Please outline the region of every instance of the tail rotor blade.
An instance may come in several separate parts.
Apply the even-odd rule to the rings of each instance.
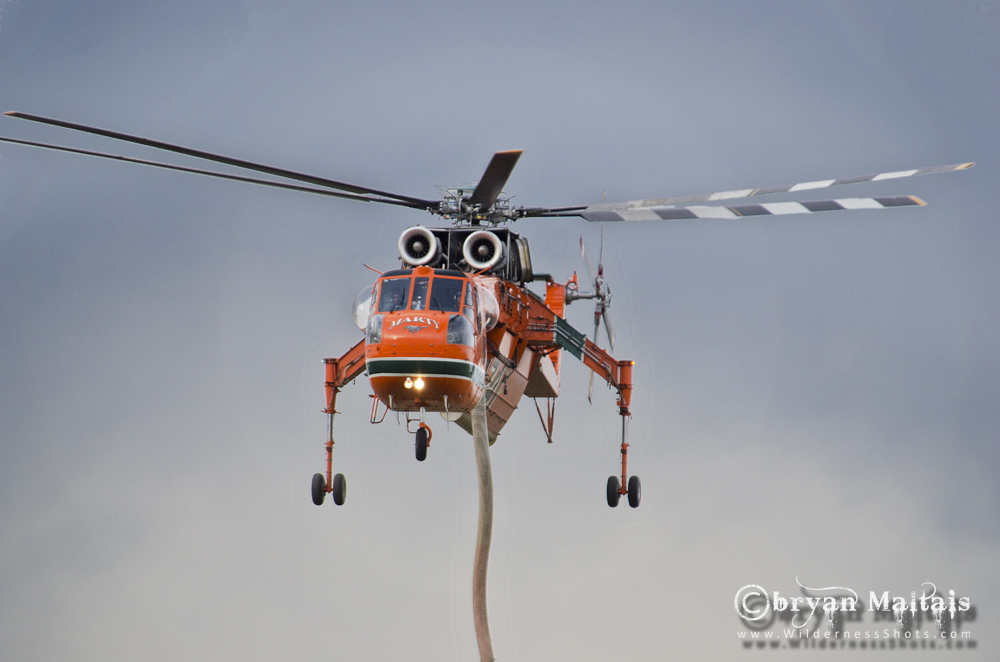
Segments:
[[[601,238],[599,254],[598,274],[598,278],[603,278],[603,252],[604,230],[604,223],[601,223]]]
[[[613,351],[615,345],[615,336],[614,327],[611,321],[609,310],[609,307],[605,305],[606,306],[602,306],[602,315],[610,346]]]
[[[596,345],[600,322],[600,317],[595,310],[593,341]],[[592,399],[594,375],[594,371],[591,369],[590,374],[588,392],[588,402],[592,403]]]
[[[588,277],[590,283],[594,283],[595,281],[594,275],[587,254],[583,238],[581,234],[580,241],[580,248],[581,256],[583,260],[585,267],[587,271]]]

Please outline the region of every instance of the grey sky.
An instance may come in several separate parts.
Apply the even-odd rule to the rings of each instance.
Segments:
[[[918,195],[927,208],[801,217],[607,225],[604,246],[620,357],[637,361],[630,467],[644,480],[641,508],[607,508],[603,481],[618,468],[618,417],[608,390],[586,402],[587,370],[568,360],[551,447],[528,400],[492,449],[498,503],[490,577],[490,614],[498,660],[731,659],[743,652],[732,597],[746,583],[794,594],[796,583],[907,595],[927,580],[972,598],[976,651],[907,651],[907,655],[996,659],[1000,606],[997,412],[1000,378],[997,182],[1000,10],[994,2],[433,3],[203,2],[144,3],[0,1],[0,107],[90,124],[420,197],[478,177],[496,149],[526,150],[507,187],[519,204],[559,205],[689,194],[973,161],[972,171],[862,185],[844,195]],[[419,213],[279,191],[0,144],[0,657],[13,660],[476,659],[470,580],[477,510],[471,438],[439,420],[427,463],[414,461],[412,439],[396,422],[368,425],[369,387],[362,380],[341,397],[336,462],[350,482],[347,506],[315,508],[308,498],[309,477],[323,468],[322,357],[338,356],[359,339],[349,307],[375,268],[393,266],[400,231],[432,219]],[[596,253],[600,227],[572,219],[520,221],[538,269],[565,280],[578,268],[578,236]],[[170,161],[147,150],[0,117],[0,135]],[[592,309],[580,302],[567,317],[586,330]],[[779,651],[789,661],[828,653]]]

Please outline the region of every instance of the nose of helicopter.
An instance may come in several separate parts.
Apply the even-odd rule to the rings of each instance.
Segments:
[[[483,392],[484,371],[474,360],[474,348],[465,345],[448,342],[449,313],[431,312],[419,314],[412,312],[384,314],[379,342],[366,344],[366,362],[369,378],[376,396],[392,409],[398,411],[412,411],[423,408],[429,411],[468,411],[477,403]]]

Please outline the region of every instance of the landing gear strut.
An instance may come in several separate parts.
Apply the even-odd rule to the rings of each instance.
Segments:
[[[610,507],[616,507],[622,495],[627,495],[629,506],[635,508],[639,507],[641,496],[641,483],[638,476],[627,477],[627,457],[629,444],[627,440],[627,417],[623,414],[621,454],[621,480],[616,476],[609,477],[607,484],[607,500]]]
[[[334,408],[336,396],[339,389],[333,387],[329,405],[325,412],[329,415],[328,430],[328,439],[326,443],[327,466],[326,475],[319,473],[313,475],[311,487],[311,492],[313,503],[318,506],[323,504],[327,493],[332,493],[334,503],[339,506],[345,503],[347,490],[346,477],[341,472],[333,476],[334,421],[335,410]]]

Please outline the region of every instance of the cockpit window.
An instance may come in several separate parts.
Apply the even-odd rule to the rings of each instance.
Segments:
[[[374,284],[369,311],[369,316],[371,316],[375,311],[376,304],[378,300],[379,292],[379,280]]]
[[[410,278],[394,278],[382,280],[381,291],[379,301],[378,312],[392,312],[406,309],[407,305],[410,283]]]
[[[482,331],[482,318],[481,316],[482,310],[479,305],[478,291],[470,282],[470,287],[473,291],[473,296],[475,308],[480,311],[480,315],[477,315],[476,322],[476,326],[477,330]]]
[[[414,279],[414,285],[411,305],[411,309],[415,311],[427,309],[427,296],[429,284],[429,277],[418,277]]]
[[[430,301],[429,309],[432,310],[450,312],[460,312],[461,306],[464,281],[459,279],[436,277],[434,280]]]
[[[446,339],[448,343],[465,345],[471,347],[475,346],[474,326],[466,317],[459,315],[452,315],[449,320]]]

